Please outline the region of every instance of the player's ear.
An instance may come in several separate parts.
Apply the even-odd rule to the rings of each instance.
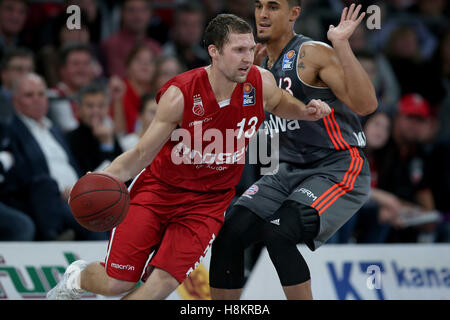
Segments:
[[[209,45],[208,48],[208,52],[211,58],[212,59],[218,56],[219,52],[218,48],[214,45]]]
[[[295,22],[298,18],[301,12],[301,7],[299,6],[295,6],[291,8],[289,20],[291,22]]]

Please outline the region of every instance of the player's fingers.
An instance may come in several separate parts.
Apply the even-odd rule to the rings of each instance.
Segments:
[[[346,20],[348,9],[348,7],[345,7],[342,13],[340,22],[342,22]]]
[[[357,20],[359,13],[362,7],[362,5],[358,5],[351,18],[353,21]]]
[[[357,21],[356,19],[356,23],[359,25],[362,21],[364,18],[366,14],[367,13],[363,12],[358,19]]]
[[[348,20],[352,19],[353,14],[355,9],[355,5],[353,2],[350,7],[347,15],[346,20]]]

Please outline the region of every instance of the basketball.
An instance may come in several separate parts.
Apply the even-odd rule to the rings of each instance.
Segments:
[[[125,184],[114,177],[103,172],[89,173],[78,180],[71,191],[69,204],[73,215],[79,224],[91,231],[100,232],[109,231],[121,223],[127,214],[129,207],[129,194]]]

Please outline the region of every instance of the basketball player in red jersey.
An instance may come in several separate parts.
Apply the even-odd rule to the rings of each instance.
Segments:
[[[166,84],[157,95],[159,105],[155,119],[136,147],[118,157],[105,171],[123,181],[127,181],[137,176],[130,189],[130,209],[124,221],[112,231],[104,264],[98,263],[87,264],[79,259],[68,267],[61,282],[46,295],[50,299],[78,299],[85,290],[111,297],[129,292],[124,299],[165,299],[196,268],[217,235],[224,221],[224,213],[233,198],[235,185],[239,182],[242,172],[246,145],[265,118],[265,110],[286,118],[316,121],[329,114],[331,110],[328,105],[319,100],[313,100],[306,105],[285,91],[278,88],[271,73],[253,65],[255,43],[251,27],[243,20],[233,15],[220,15],[211,21],[205,32],[205,44],[212,61],[210,66],[193,70],[175,77]],[[215,136],[215,148],[209,151],[201,146],[202,140],[211,142],[211,136]],[[229,141],[224,141],[229,129],[236,133],[233,137],[233,149],[229,152]],[[146,282],[136,289],[132,290],[140,279]],[[193,141],[188,141],[187,136],[194,137]]]

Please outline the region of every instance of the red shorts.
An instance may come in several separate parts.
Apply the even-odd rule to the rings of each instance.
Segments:
[[[138,282],[141,278],[145,281],[151,270],[155,267],[162,269],[169,273],[181,283],[196,268],[218,234],[224,220],[224,214],[234,195],[234,189],[225,192],[205,193],[191,191],[170,186],[152,176],[149,170],[145,170],[137,179],[131,189],[130,194],[131,199],[129,212],[123,222],[112,230],[105,262],[107,274],[111,277],[120,280],[132,282]],[[149,263],[148,261],[152,252],[154,253]]]

